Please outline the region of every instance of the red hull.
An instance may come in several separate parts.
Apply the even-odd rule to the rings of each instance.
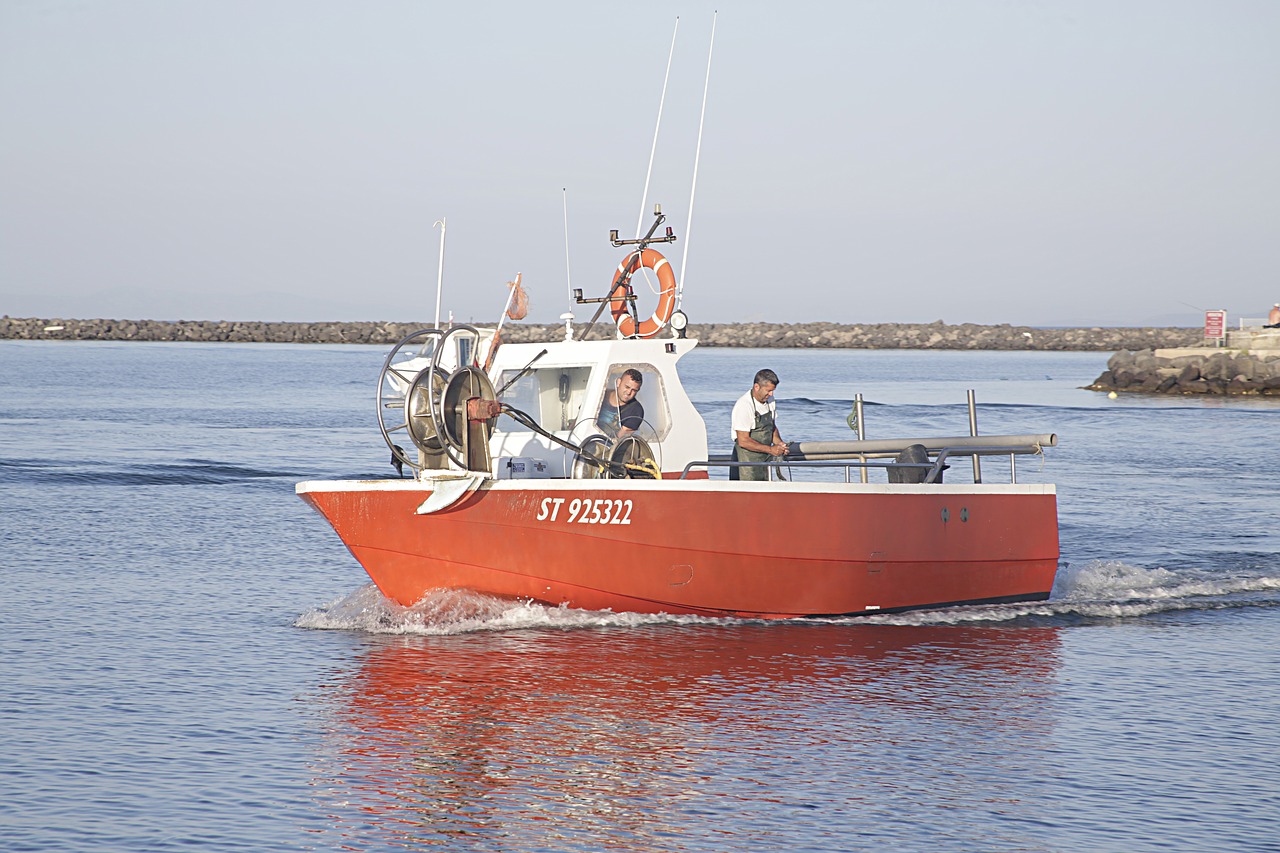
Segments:
[[[1052,588],[1059,555],[1056,497],[1052,486],[932,486],[624,481],[492,481],[446,510],[420,516],[415,511],[431,492],[429,484],[403,481],[319,482],[300,484],[298,493],[326,518],[386,597],[410,606],[434,589],[462,588],[498,596],[597,610],[782,618],[809,615],[849,614],[973,603],[1043,600]]]

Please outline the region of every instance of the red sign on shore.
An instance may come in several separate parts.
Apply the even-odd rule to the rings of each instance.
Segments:
[[[1226,318],[1227,312],[1224,310],[1210,310],[1205,312],[1204,338],[1220,339],[1225,337],[1226,327]]]

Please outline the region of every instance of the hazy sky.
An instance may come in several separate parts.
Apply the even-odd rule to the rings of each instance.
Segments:
[[[634,233],[675,19],[681,19],[649,201],[661,203],[681,241],[663,249],[687,283],[684,308],[693,321],[969,322],[1044,325],[1199,325],[1205,307],[1260,317],[1280,298],[1280,1],[1064,2],[514,3],[298,0],[100,0],[96,2],[0,1],[0,315],[70,318],[430,321],[434,315],[439,235],[432,222],[448,217],[444,304],[460,319],[496,321],[511,277],[523,271],[533,320],[551,322],[568,308],[562,187],[567,189],[571,286],[601,296],[622,253],[607,242],[609,229]],[[685,231],[713,9],[720,8],[692,230]]]

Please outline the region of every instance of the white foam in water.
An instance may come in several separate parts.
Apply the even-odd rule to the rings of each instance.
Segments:
[[[1050,600],[1031,603],[962,607],[865,617],[860,620],[872,624],[917,625],[957,624],[977,622],[1004,622],[1026,617],[1084,616],[1098,618],[1129,618],[1176,610],[1213,609],[1232,605],[1222,599],[1239,594],[1280,589],[1280,577],[1262,576],[1226,576],[1221,574],[1176,572],[1163,568],[1148,569],[1117,561],[1097,560],[1078,566],[1060,567]],[[1256,604],[1276,604],[1271,599]]]
[[[1116,603],[1140,601],[1149,603],[1156,609],[1179,609],[1198,605],[1200,599],[1280,589],[1280,576],[1230,574],[1215,570],[1174,572],[1163,568],[1145,569],[1116,561],[1092,561],[1079,569],[1065,568],[1059,572],[1053,598],[1068,603],[1106,600]],[[1160,607],[1160,602],[1167,602],[1168,606]]]
[[[1164,568],[1146,569],[1117,561],[1092,561],[1079,567],[1063,566],[1059,568],[1052,595],[1052,599],[1081,600],[1113,599],[1119,600],[1156,595],[1161,597],[1177,584],[1177,574]]]
[[[631,626],[650,624],[684,624],[709,621],[698,617],[593,611],[547,606],[531,602],[505,600],[468,591],[442,590],[430,593],[412,607],[404,607],[384,597],[371,582],[346,596],[303,614],[294,623],[296,627],[335,630],[353,630],[383,634],[449,635],[473,632],[536,628]]]
[[[902,613],[803,620],[808,621],[892,625],[937,625],[1004,622],[1030,617],[1083,616],[1097,618],[1133,618],[1161,612],[1229,606],[1222,598],[1240,594],[1280,589],[1280,577],[1177,572],[1162,568],[1147,569],[1118,561],[1092,561],[1078,567],[1066,566],[1060,568],[1050,600],[1041,602],[960,607]],[[382,634],[442,635],[533,628],[620,627],[656,624],[744,624],[755,620],[591,611],[501,599],[466,591],[441,590],[429,594],[411,608],[386,599],[371,582],[346,596],[303,614],[293,623],[300,628],[361,631]],[[1269,599],[1258,604],[1277,604]]]

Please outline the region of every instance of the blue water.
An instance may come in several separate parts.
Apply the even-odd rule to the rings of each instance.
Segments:
[[[1280,850],[1280,453],[1280,401],[1107,397],[1078,389],[1102,371],[1107,354],[695,350],[682,368],[716,445],[727,445],[728,409],[759,366],[779,372],[780,428],[788,439],[846,437],[851,395],[864,394],[868,437],[967,432],[964,389],[976,389],[982,432],[1057,432],[1061,442],[1045,459],[1019,463],[1018,481],[1058,483],[1064,567],[1050,602],[790,624],[586,613],[443,594],[406,611],[381,599],[330,529],[292,493],[295,480],[389,475],[388,455],[372,416],[383,347],[0,342],[0,851],[256,850],[741,851],[751,850],[1040,851]],[[1007,478],[1007,462],[986,461],[987,480]]]

